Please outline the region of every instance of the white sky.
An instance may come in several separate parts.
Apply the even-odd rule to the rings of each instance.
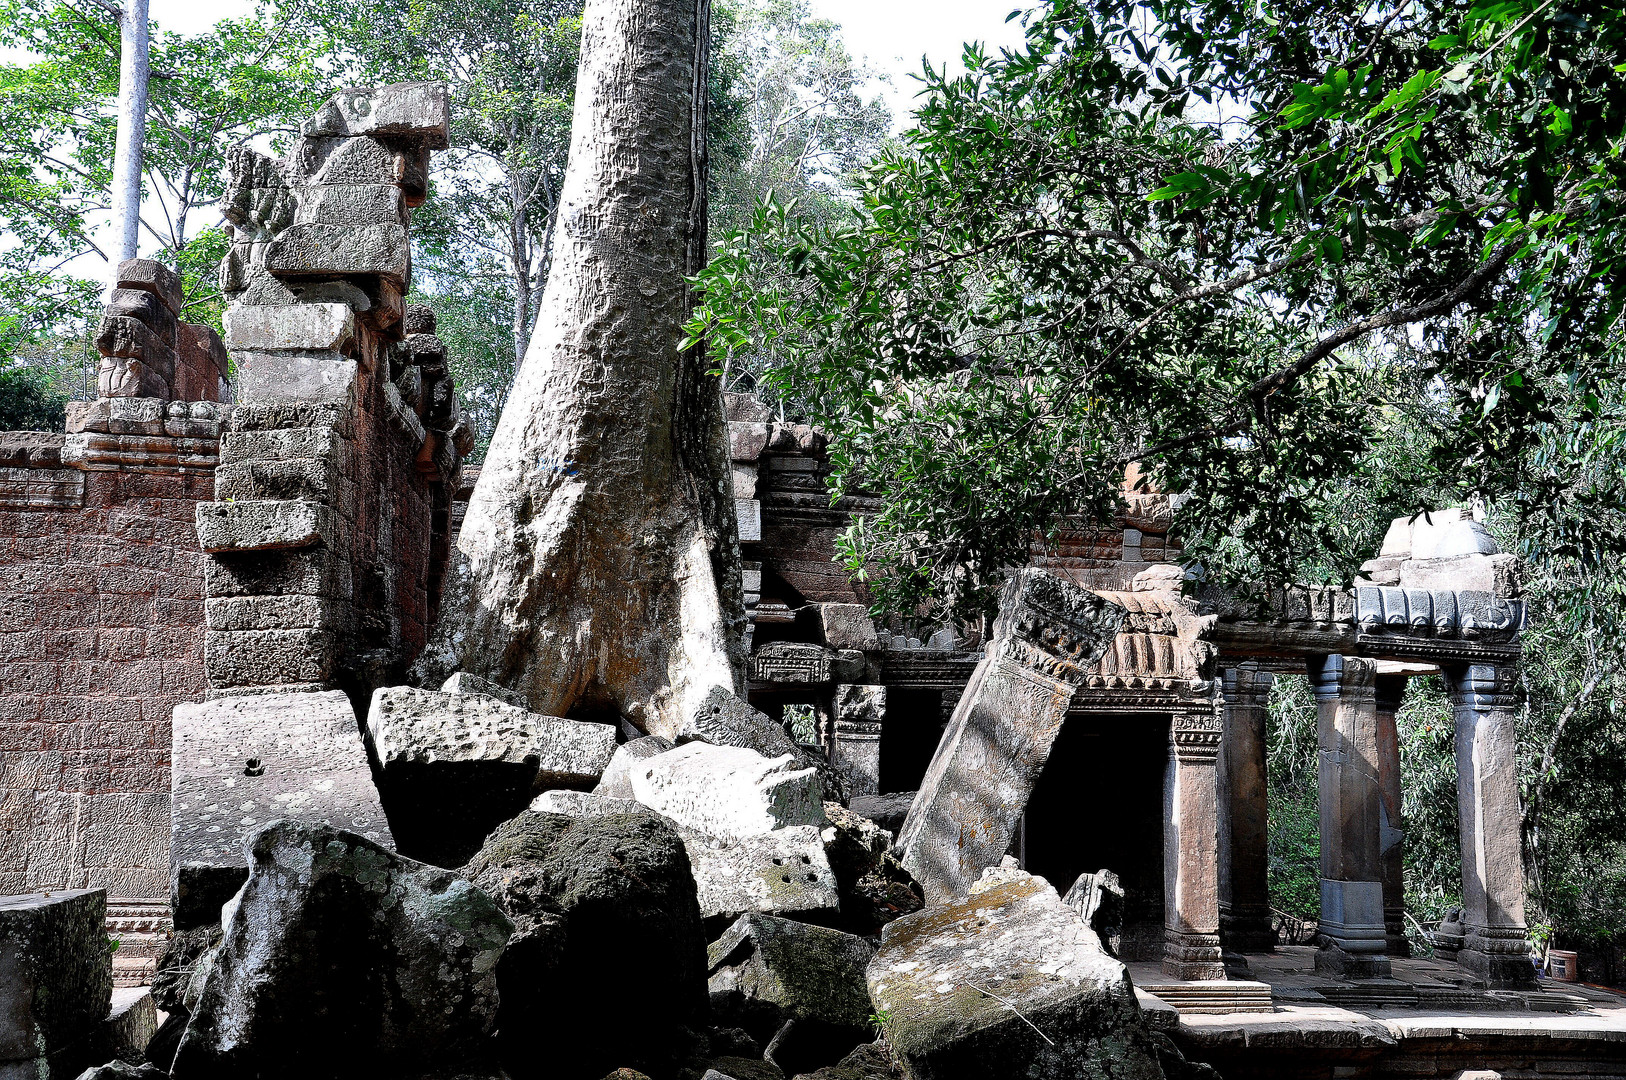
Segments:
[[[919,70],[923,54],[936,65],[948,64],[957,71],[964,41],[981,40],[991,52],[1020,43],[1022,36],[1020,21],[1005,22],[1012,9],[1031,7],[1032,0],[809,0],[813,14],[839,23],[850,52],[879,74],[890,76],[890,87],[878,84],[872,89],[885,95],[893,109],[895,128],[903,129],[919,84],[908,76]],[[200,33],[222,19],[245,17],[255,9],[254,0],[149,0],[149,19],[161,29],[186,33]],[[95,266],[76,266],[70,269],[93,277],[105,273],[98,259]],[[25,57],[14,50],[0,50],[0,62],[17,62]],[[150,245],[150,237],[142,236],[143,253]],[[95,229],[96,236],[108,230]]]

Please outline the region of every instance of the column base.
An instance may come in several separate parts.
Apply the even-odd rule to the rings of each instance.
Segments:
[[[1458,967],[1480,980],[1489,990],[1517,990],[1534,989],[1537,985],[1535,969],[1530,957],[1524,927],[1495,927],[1491,928],[1469,927],[1464,944],[1456,956]]]
[[[1386,908],[1384,913],[1386,937],[1386,954],[1392,958],[1408,958],[1412,955],[1409,940],[1405,934],[1404,917],[1403,913],[1391,908]]]
[[[1328,943],[1317,950],[1315,968],[1318,974],[1341,979],[1379,979],[1392,977],[1392,967],[1388,957],[1380,953],[1350,953],[1335,943]]]
[[[1220,924],[1220,937],[1226,949],[1241,953],[1269,953],[1274,951],[1277,939],[1268,908],[1244,909],[1221,911]]]
[[[1218,933],[1206,934],[1166,929],[1162,970],[1165,976],[1176,979],[1192,981],[1224,981],[1226,976]]]

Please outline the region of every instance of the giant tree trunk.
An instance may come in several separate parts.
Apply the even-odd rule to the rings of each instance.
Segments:
[[[440,625],[418,673],[427,680],[461,667],[526,693],[533,709],[556,715],[625,716],[647,731],[670,734],[713,685],[740,690],[744,664],[736,528],[727,471],[720,389],[698,351],[680,354],[677,347],[692,298],[683,276],[697,269],[705,251],[705,70],[710,0],[587,0],[572,138],[552,265],[527,353],[499,424],[461,532]]]

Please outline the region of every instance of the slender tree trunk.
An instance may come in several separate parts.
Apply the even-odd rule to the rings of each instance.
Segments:
[[[116,286],[118,263],[136,257],[138,244],[141,182],[148,94],[149,60],[148,37],[148,0],[127,0],[120,17],[121,41],[120,82],[112,189],[113,221],[115,232],[110,271],[111,288]]]
[[[461,667],[526,693],[533,709],[557,715],[625,716],[647,731],[670,734],[713,685],[741,689],[744,665],[736,528],[727,471],[720,389],[700,350],[678,353],[681,329],[694,301],[684,277],[698,268],[705,252],[705,72],[710,0],[588,0],[570,149],[550,267],[534,332],[470,504],[439,628],[416,674],[427,682]]]

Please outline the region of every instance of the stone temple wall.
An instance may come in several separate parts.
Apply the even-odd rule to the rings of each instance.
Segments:
[[[403,303],[410,284],[409,209],[424,201],[429,151],[444,147],[449,119],[444,86],[407,85],[339,91],[313,118],[287,158],[276,162],[243,148],[232,154],[225,213],[236,234],[220,280],[229,302],[224,336],[180,321],[182,282],[164,266],[141,259],[122,264],[97,340],[102,357],[96,401],[70,403],[65,433],[0,432],[0,895],[70,888],[106,888],[120,982],[138,982],[150,967],[166,924],[170,882],[172,712],[179,703],[277,690],[343,690],[362,703],[376,686],[400,682],[432,626],[450,550],[452,498],[472,439],[458,409],[431,311]]]

